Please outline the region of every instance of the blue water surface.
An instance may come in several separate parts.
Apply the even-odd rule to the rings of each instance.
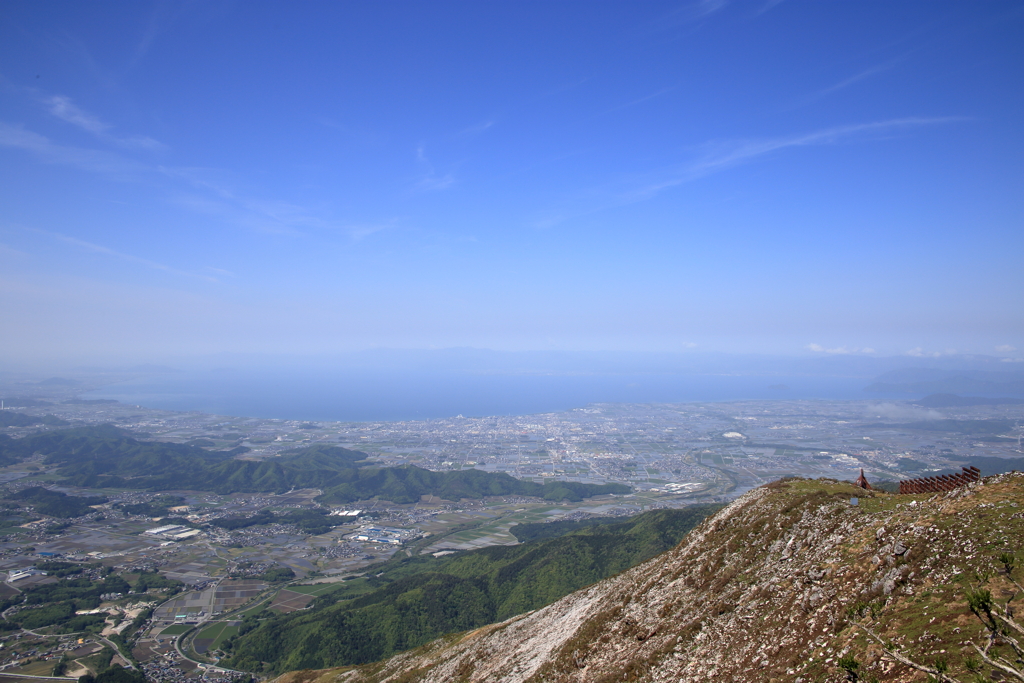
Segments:
[[[151,408],[264,418],[335,421],[389,421],[468,416],[519,415],[561,411],[602,402],[658,403],[780,399],[858,399],[885,398],[864,392],[864,378],[655,374],[583,374],[579,375],[509,374],[487,374],[456,372],[332,372],[260,371],[209,371],[155,375],[113,385],[89,393],[86,398],[110,398]]]

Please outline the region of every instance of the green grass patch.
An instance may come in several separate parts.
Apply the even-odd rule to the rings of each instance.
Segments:
[[[230,628],[226,622],[216,622],[211,625],[206,627],[196,635],[196,639],[211,639],[215,641],[221,637],[222,633],[226,628]]]
[[[344,600],[359,596],[372,591],[374,587],[370,585],[366,578],[358,578],[353,580],[330,584],[323,584],[328,586],[333,595],[337,596],[337,600]]]
[[[263,600],[258,603],[242,612],[240,616],[243,618],[248,616],[255,615],[269,606],[269,600]]]
[[[179,635],[185,632],[191,628],[191,626],[186,624],[172,624],[163,630],[160,635]]]
[[[237,634],[238,630],[238,626],[225,625],[224,627],[217,636],[211,645],[210,649],[217,649],[222,645],[223,641]]]
[[[333,583],[326,583],[310,585],[294,585],[288,586],[286,590],[301,594],[317,596],[339,587],[339,582]]]

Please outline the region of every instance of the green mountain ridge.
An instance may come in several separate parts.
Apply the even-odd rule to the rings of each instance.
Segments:
[[[549,500],[579,500],[596,495],[629,493],[631,488],[620,484],[585,484],[573,482],[550,481],[543,484],[515,479],[507,474],[468,470],[436,472],[414,466],[384,467],[367,464],[367,454],[325,443],[288,451],[264,460],[240,460],[233,457],[238,451],[211,451],[195,445],[140,440],[128,431],[109,425],[42,432],[18,439],[0,434],[0,463],[11,464],[41,453],[46,464],[55,465],[65,484],[86,488],[129,488],[156,491],[185,490],[210,491],[224,495],[237,492],[283,492],[299,488],[317,488],[323,491],[319,502],[343,504],[377,497],[397,503],[415,503],[425,494],[451,500],[489,496],[518,495],[542,497]]]
[[[5,427],[25,427],[37,425],[58,426],[66,426],[72,424],[68,421],[50,414],[38,416],[3,409],[0,413],[0,428]]]
[[[335,592],[320,596],[307,611],[273,618],[233,639],[230,666],[265,673],[277,673],[298,668],[322,667],[371,662],[423,644],[445,634],[475,628],[542,607],[578,589],[624,570],[675,546],[691,528],[722,506],[703,505],[677,510],[655,510],[621,522],[584,527],[560,537],[543,539],[513,546],[494,546],[443,557],[419,556],[391,561],[370,581],[375,590],[353,598],[344,584]]]

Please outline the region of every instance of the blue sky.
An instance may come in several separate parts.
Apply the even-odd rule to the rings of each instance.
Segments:
[[[806,354],[984,353],[1016,358],[1024,347],[1024,2],[777,1],[628,2],[7,2],[0,4],[0,346],[7,363],[92,359],[146,360],[226,351],[301,354],[377,347],[701,351]]]

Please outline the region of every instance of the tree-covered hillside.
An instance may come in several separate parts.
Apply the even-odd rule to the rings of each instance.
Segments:
[[[582,520],[561,520],[555,521],[523,523],[512,526],[509,531],[520,542],[532,541],[561,536],[590,527],[617,523],[622,521],[614,517],[596,517]]]
[[[137,439],[130,433],[111,425],[42,432],[20,439],[0,440],[0,458],[14,460],[40,453],[48,465],[58,465],[57,473],[67,478],[67,484],[84,487],[131,488],[158,490],[207,490],[219,493],[277,491],[286,491],[292,488],[321,487],[333,483],[332,476],[338,471],[352,468],[367,457],[363,453],[334,446],[318,446],[287,452],[275,458],[263,461],[236,460],[231,452],[211,451],[195,446]]]
[[[413,466],[396,467],[366,467],[339,472],[336,477],[337,484],[325,488],[321,501],[329,503],[347,503],[375,496],[397,503],[414,503],[422,496],[430,494],[449,500],[489,496],[516,495],[535,496],[557,501],[564,500],[577,501],[597,495],[630,493],[631,488],[621,484],[585,484],[570,482],[550,481],[543,484],[520,480],[503,473],[489,473],[474,469],[442,472],[436,472]]]
[[[51,414],[40,416],[36,416],[17,412],[9,410],[0,410],[0,427],[24,427],[36,425],[59,426],[63,426],[72,424],[66,420],[57,417]]]
[[[53,517],[68,518],[78,517],[95,511],[89,506],[102,504],[108,501],[105,497],[92,497],[70,496],[62,492],[49,490],[39,486],[24,489],[6,497],[24,504],[32,505],[37,513]]]
[[[676,545],[691,528],[722,506],[708,505],[676,510],[656,510],[621,522],[588,527],[557,538],[550,538],[514,546],[495,546],[444,557],[422,556],[393,560],[372,580],[375,590],[348,600],[344,586],[315,600],[310,611],[275,617],[234,639],[230,666],[264,673],[370,662],[425,643],[443,634],[471,629],[544,606],[579,588],[622,571]]]
[[[57,473],[65,477],[65,484],[82,487],[147,489],[154,491],[183,490],[212,491],[223,495],[238,492],[283,492],[298,488],[318,488],[325,491],[320,500],[326,503],[343,503],[378,498],[400,503],[414,503],[426,494],[450,500],[498,495],[522,495],[576,501],[596,495],[629,493],[629,487],[619,484],[596,485],[565,482],[537,483],[519,480],[505,474],[470,470],[435,472],[414,466],[392,467],[366,466],[366,453],[323,444],[284,452],[275,457],[259,461],[235,459],[235,451],[211,451],[195,445],[139,440],[128,431],[109,425],[43,432],[16,440],[0,434],[0,463],[16,462],[36,454],[44,455],[44,463],[57,466]]]

